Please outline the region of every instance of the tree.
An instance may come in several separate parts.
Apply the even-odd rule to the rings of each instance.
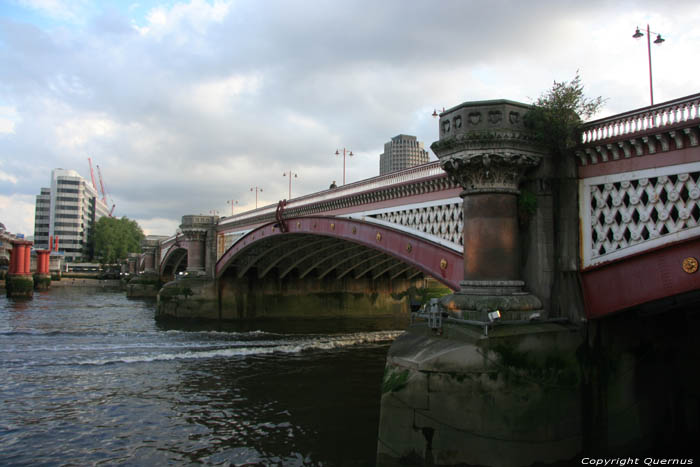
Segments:
[[[603,97],[587,98],[584,94],[580,76],[578,70],[576,76],[569,82],[560,82],[554,81],[552,88],[544,93],[534,102],[533,107],[527,114],[526,121],[535,134],[552,152],[553,156],[565,156],[578,142],[578,130],[583,121],[588,120],[599,111],[604,101]]]
[[[94,240],[94,258],[99,259],[102,264],[112,264],[127,258],[128,254],[132,252],[140,252],[140,243],[144,236],[143,232],[137,222],[124,217],[120,219],[105,216],[100,218],[95,225],[93,238]]]
[[[552,202],[554,257],[554,274],[551,292],[550,316],[567,317],[575,322],[584,314],[583,301],[579,279],[579,255],[578,246],[580,242],[577,168],[573,150],[579,143],[579,129],[582,123],[597,113],[604,102],[603,97],[587,98],[584,94],[580,76],[577,70],[576,76],[569,82],[554,82],[552,88],[541,95],[535,102],[532,108],[526,115],[526,122],[536,137],[550,151],[553,174],[549,180],[552,196]]]

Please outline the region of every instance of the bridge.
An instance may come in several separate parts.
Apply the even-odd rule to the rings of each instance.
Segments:
[[[129,283],[132,295],[168,280],[158,293],[158,315],[179,318],[239,319],[275,316],[304,317],[303,309],[328,310],[328,316],[357,316],[358,310],[376,314],[408,312],[405,292],[421,286],[420,278],[431,277],[453,291],[415,314],[415,322],[390,348],[383,385],[378,450],[378,465],[409,461],[443,465],[519,466],[566,461],[594,451],[602,455],[683,454],[700,435],[697,418],[700,378],[695,370],[700,354],[693,338],[700,330],[697,311],[700,307],[700,93],[583,124],[579,144],[569,156],[555,157],[525,125],[528,105],[505,100],[465,102],[440,114],[439,139],[431,146],[439,161],[292,199],[229,217],[185,215],[175,236],[148,240],[132,268],[144,272]]]
[[[513,153],[532,158],[532,170],[516,161],[509,166],[491,156],[491,169],[517,179],[515,185],[500,181],[509,214],[494,221],[488,216],[466,214],[462,199],[484,199],[489,186],[472,189],[469,184],[485,182],[466,178],[465,174],[478,173],[477,167],[459,166],[448,156],[424,165],[292,199],[228,217],[185,216],[177,235],[146,242],[139,269],[157,273],[164,283],[174,279],[179,272],[213,279],[254,277],[259,280],[275,276],[275,280],[316,281],[331,278],[376,281],[433,277],[454,291],[466,290],[464,281],[510,281],[511,292],[526,289],[538,297],[545,313],[574,319],[599,317],[646,303],[682,295],[698,288],[696,269],[700,218],[698,174],[700,170],[698,94],[584,124],[567,196],[566,209],[571,215],[568,224],[554,225],[554,218],[564,219],[567,214],[554,212],[549,158],[534,142],[525,140],[522,120],[514,120],[527,112],[527,106],[507,101],[467,103],[450,110],[441,119],[441,139],[433,147],[465,137],[492,130]],[[582,305],[564,304],[575,312],[563,310],[551,288],[558,282],[581,283]],[[537,209],[529,214],[512,205],[521,189],[534,199]],[[490,237],[478,234],[491,223],[507,244],[483,244]],[[489,143],[474,141],[468,150],[475,154],[488,150]],[[483,113],[485,122],[471,123],[472,116]],[[559,278],[546,276],[543,272],[558,270]],[[513,242],[522,235],[526,241]],[[495,115],[504,116],[496,123]]]

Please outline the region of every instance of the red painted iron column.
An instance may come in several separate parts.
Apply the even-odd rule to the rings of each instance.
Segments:
[[[10,271],[6,278],[6,292],[8,297],[20,297],[29,298],[33,296],[34,283],[32,275],[30,271],[31,249],[32,242],[21,240],[15,240],[11,242],[13,244]]]

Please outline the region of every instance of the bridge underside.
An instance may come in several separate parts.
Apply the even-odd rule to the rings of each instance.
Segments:
[[[338,279],[349,277],[356,279],[367,278],[374,280],[381,278],[393,279],[404,278],[409,280],[425,275],[431,276],[454,290],[458,289],[462,274],[462,254],[408,234],[385,227],[351,219],[315,217],[287,220],[288,232],[282,233],[276,224],[268,224],[249,233],[232,246],[218,261],[216,269],[217,277],[221,277],[225,271],[232,270],[237,278],[242,278],[254,270],[256,278],[263,279],[274,271],[276,278],[283,280],[293,274],[300,279],[308,277],[322,280],[327,277]]]
[[[163,282],[168,282],[174,280],[178,273],[185,271],[187,266],[187,249],[179,247],[171,249],[163,260],[160,266],[160,277]]]
[[[404,293],[413,286],[421,285],[423,277],[434,277],[449,287],[456,288],[461,278],[461,255],[446,248],[389,228],[351,219],[315,217],[287,220],[287,232],[280,232],[279,225],[268,224],[247,234],[232,246],[217,263],[217,274],[222,318],[278,317],[320,317],[394,316],[408,311],[408,302]]]

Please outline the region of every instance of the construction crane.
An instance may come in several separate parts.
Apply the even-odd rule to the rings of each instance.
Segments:
[[[92,183],[92,185],[95,190],[97,190],[92,164],[91,159],[89,156],[88,158],[90,170],[90,172]]]
[[[107,198],[104,186],[100,168],[98,164],[97,166],[97,170],[100,183],[100,185],[102,196],[102,200],[105,205],[107,204]],[[110,195],[110,201],[112,201],[112,207],[109,213],[109,217],[113,217],[113,213],[115,208],[115,204],[114,204],[112,199]]]

